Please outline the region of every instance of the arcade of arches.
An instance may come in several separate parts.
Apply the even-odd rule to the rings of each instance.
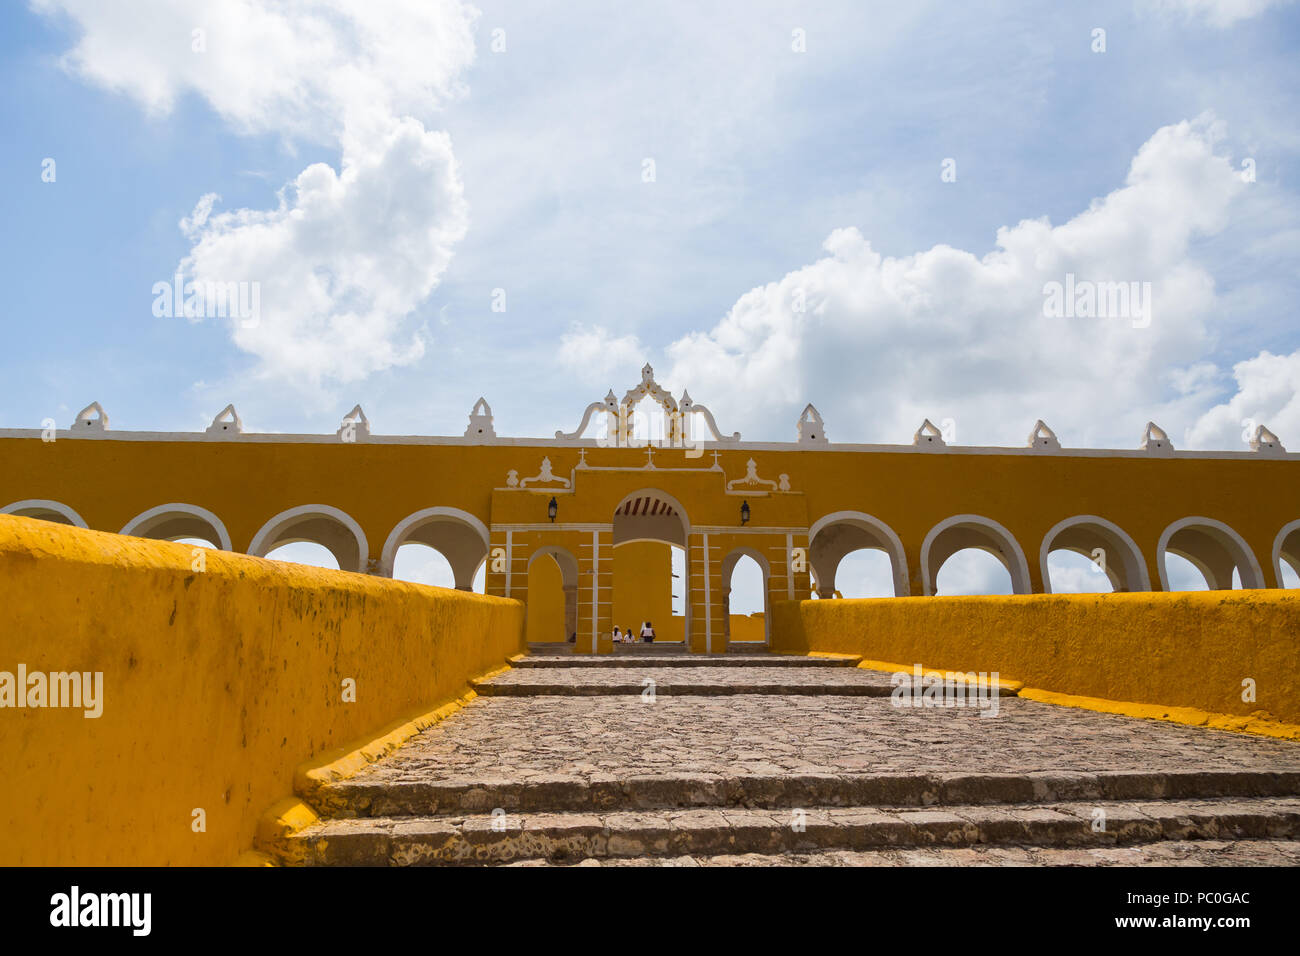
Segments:
[[[452,585],[468,591],[479,576],[487,593],[526,601],[530,641],[569,641],[581,652],[612,650],[611,630],[652,622],[659,642],[683,642],[693,652],[715,652],[768,640],[773,603],[853,593],[844,572],[849,556],[868,553],[881,573],[873,592],[898,597],[934,596],[964,554],[976,553],[1006,576],[1004,591],[1021,595],[1071,589],[1057,569],[1068,557],[1095,591],[1141,591],[1186,587],[1188,568],[1209,588],[1293,586],[1300,568],[1300,457],[1275,447],[1248,452],[1176,452],[1163,440],[1132,450],[1070,450],[1040,440],[1019,448],[956,448],[923,427],[908,445],[833,445],[815,408],[804,409],[793,442],[749,443],[719,430],[708,408],[659,387],[648,365],[634,389],[588,404],[576,430],[547,439],[498,439],[487,402],[476,402],[463,438],[375,437],[359,406],[337,435],[244,435],[237,422],[197,435],[108,431],[107,420],[86,419],[52,437],[36,429],[0,430],[0,511],[124,534],[192,542],[264,556],[301,541],[324,547],[342,570],[392,576],[403,545],[432,548],[446,560]],[[658,424],[634,423],[630,408],[658,412]]]

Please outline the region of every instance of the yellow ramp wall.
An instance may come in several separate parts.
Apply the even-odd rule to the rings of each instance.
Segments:
[[[0,835],[0,864],[122,865],[227,864],[253,843],[256,820],[272,803],[291,794],[295,766],[354,746],[391,723],[466,693],[468,679],[502,666],[509,655],[523,651],[523,606],[516,601],[209,551],[204,572],[191,570],[191,547],[78,529],[35,520],[0,516],[0,670],[103,672],[103,714],[92,720],[71,709],[0,709]],[[343,679],[355,679],[356,703],[342,702]],[[195,808],[206,811],[206,833],[192,830]]]
[[[777,651],[852,653],[874,660],[946,670],[999,672],[1002,679],[1022,682],[1028,687],[1066,694],[1246,716],[1261,710],[1286,723],[1300,723],[1300,593],[1272,589],[1208,592],[901,598],[780,602],[775,607],[772,644]],[[1243,679],[1256,681],[1256,702],[1242,701]]]

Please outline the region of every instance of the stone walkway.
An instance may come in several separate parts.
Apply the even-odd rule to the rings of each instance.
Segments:
[[[1002,696],[995,715],[972,708],[897,708],[888,696],[890,675],[852,667],[853,661],[749,655],[730,660],[681,656],[585,658],[537,654],[479,685],[481,697],[356,775],[300,794],[322,816],[322,822],[267,848],[287,863],[366,865],[548,863],[692,865],[1204,865],[1292,865],[1300,859],[1300,743],[1084,711]]]
[[[972,709],[906,709],[893,707],[888,698],[730,696],[709,697],[658,696],[652,704],[635,694],[619,697],[537,697],[477,699],[452,718],[423,733],[391,757],[367,768],[355,779],[390,782],[511,777],[665,774],[798,774],[984,772],[1234,769],[1300,770],[1300,745],[1291,742],[1084,711],[1012,698],[1001,699],[998,716],[985,718]]]

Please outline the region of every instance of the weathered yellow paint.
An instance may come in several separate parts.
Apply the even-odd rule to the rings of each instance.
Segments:
[[[0,670],[103,672],[105,709],[97,720],[68,709],[0,710],[0,760],[18,785],[0,788],[0,863],[58,865],[229,864],[251,847],[263,812],[293,790],[295,769],[306,762],[337,759],[352,741],[369,740],[371,756],[390,746],[397,716],[429,711],[466,693],[469,680],[492,670],[523,649],[524,609],[520,602],[213,551],[206,552],[206,571],[192,571],[189,546],[82,530],[41,521],[0,516]],[[284,826],[301,823],[302,809],[288,805],[276,811]],[[343,678],[356,680],[356,703],[342,701]],[[195,807],[206,812],[206,833],[190,829]]]
[[[1216,729],[1251,733],[1283,739],[1300,740],[1300,725],[1280,722],[1264,716],[1237,716],[1211,713],[1191,707],[1172,707],[1123,701],[1114,701],[1027,688],[1020,691],[1020,697],[1041,702],[1139,718],[1161,720],[1195,726],[1203,726]]]
[[[1191,708],[1213,715],[1300,724],[1300,594],[1293,591],[1241,590],[1211,592],[908,598],[782,602],[775,609],[773,644],[782,651],[852,653],[874,662],[919,662],[935,670],[991,672],[1039,691],[1170,708]],[[1254,679],[1256,701],[1243,701],[1243,680]]]

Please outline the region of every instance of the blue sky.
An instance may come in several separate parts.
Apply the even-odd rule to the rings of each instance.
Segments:
[[[1265,0],[1133,0],[1082,5],[885,3],[484,3],[320,0],[250,6],[242,0],[33,0],[0,9],[4,311],[0,424],[68,423],[82,405],[100,400],[119,429],[200,430],[230,401],[251,430],[328,432],[359,401],[379,434],[461,434],[474,399],[487,396],[500,434],[544,436],[573,427],[588,401],[633,385],[644,360],[749,439],[790,439],[802,404],[816,402],[832,440],[906,442],[923,417],[954,419],[959,444],[1022,444],[1035,418],[1045,418],[1067,446],[1134,447],[1148,418],[1163,424],[1179,447],[1241,449],[1243,421],[1263,422],[1300,449],[1300,333],[1293,315],[1300,281],[1299,5]],[[260,327],[240,332],[231,320],[155,317],[152,288],[185,261],[200,278],[262,283]],[[1044,318],[1041,288],[1064,275],[1152,284],[1152,321]],[[55,159],[56,181],[41,181],[44,159]],[[506,312],[491,310],[495,289],[505,290]],[[1242,160],[1254,160],[1254,182],[1241,181]],[[957,180],[940,179],[950,157]],[[211,214],[193,215],[211,193]]]

